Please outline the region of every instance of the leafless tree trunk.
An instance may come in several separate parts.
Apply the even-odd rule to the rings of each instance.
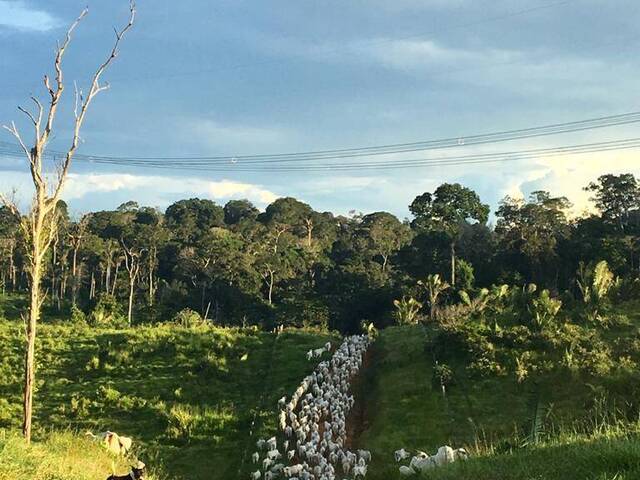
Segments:
[[[150,250],[149,254],[148,267],[149,270],[148,275],[149,288],[148,292],[148,296],[149,306],[153,306],[154,302],[155,293],[157,289],[156,283],[154,281],[154,274],[157,263],[157,249],[154,245]]]
[[[455,271],[456,265],[456,258],[455,241],[452,241],[451,246],[450,244],[451,266],[451,285],[453,286],[455,285],[456,277]]]
[[[108,239],[105,254],[106,265],[105,272],[105,278],[104,289],[107,294],[112,293],[111,288],[112,269],[115,263],[118,261],[117,256],[119,252],[119,247],[117,243]]]
[[[128,323],[130,327],[132,324],[132,314],[135,289],[135,286],[140,270],[141,257],[144,249],[136,249],[127,247],[123,239],[121,242],[124,254],[124,260],[129,279],[128,317]]]
[[[89,216],[84,216],[78,224],[75,232],[69,234],[69,238],[72,249],[72,276],[73,280],[72,287],[72,305],[75,306],[77,302],[77,295],[80,284],[81,275],[80,274],[81,269],[78,268],[78,254],[85,232]]]
[[[59,240],[59,236],[56,231],[52,246],[51,276],[52,305],[57,302],[59,308],[59,302],[57,288],[56,289],[57,273],[56,271],[57,267],[57,256]]]
[[[95,270],[93,269],[92,268],[91,275],[90,290],[89,295],[89,299],[92,300],[95,296],[96,287],[95,274]]]
[[[313,221],[311,218],[307,218],[306,220],[305,218],[305,227],[307,235],[307,245],[310,249],[312,242],[312,237],[313,227],[314,229]]]
[[[127,25],[116,33],[116,39],[112,49],[107,58],[94,73],[86,96],[77,88],[75,93],[74,123],[71,144],[57,168],[57,177],[53,179],[47,178],[46,168],[43,168],[44,153],[52,134],[53,125],[64,88],[62,64],[63,57],[71,40],[72,33],[89,11],[84,9],[67,31],[65,38],[57,47],[54,61],[55,75],[55,85],[51,84],[49,76],[44,76],[44,85],[50,97],[47,109],[35,96],[30,97],[37,109],[34,113],[22,107],[17,107],[30,120],[34,130],[34,139],[32,148],[27,147],[14,122],[4,127],[16,138],[27,158],[35,191],[32,204],[28,215],[20,220],[25,240],[28,260],[27,273],[30,279],[30,300],[28,313],[25,319],[27,343],[25,357],[25,369],[23,399],[23,435],[28,443],[31,438],[33,403],[33,386],[35,378],[35,351],[36,329],[44,296],[41,291],[41,284],[45,256],[54,238],[58,223],[57,205],[65,183],[73,157],[80,141],[80,131],[90,104],[95,96],[109,87],[100,83],[101,77],[118,53],[118,47],[123,35],[132,27],[135,16],[135,6],[132,0],[130,7],[130,16]],[[3,196],[1,200],[19,216],[16,204]]]
[[[275,280],[275,270],[269,266],[267,266],[267,270],[263,276],[268,287],[268,304],[272,306],[272,297]]]
[[[119,271],[120,264],[122,263],[120,259],[117,259],[116,261],[113,281],[111,287],[111,291],[110,293],[112,296],[115,295],[115,291],[116,289]]]

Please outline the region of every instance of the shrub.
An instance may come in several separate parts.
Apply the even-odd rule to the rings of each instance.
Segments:
[[[442,363],[435,366],[433,370],[433,374],[432,385],[436,387],[444,387],[448,386],[452,383],[453,377],[453,372],[451,368],[446,364]]]
[[[89,412],[89,408],[91,405],[91,401],[87,398],[75,392],[71,397],[70,402],[70,410],[73,417],[79,418],[86,417]]]
[[[360,325],[363,332],[363,333],[367,334],[370,339],[375,340],[378,336],[378,330],[375,326],[373,322],[369,322],[366,320],[362,320]]]
[[[169,438],[187,440],[190,438],[196,425],[199,415],[198,410],[188,405],[173,405],[166,415],[168,424],[167,426],[166,433]]]
[[[119,391],[109,386],[102,385],[98,388],[97,393],[98,397],[102,399],[106,403],[114,403],[118,400],[121,395]]]
[[[455,270],[456,274],[456,288],[469,291],[468,290],[472,289],[475,282],[475,278],[473,266],[468,262],[463,259],[457,259]]]
[[[199,313],[189,308],[185,308],[180,311],[173,317],[172,322],[183,327],[190,328],[201,326],[204,324],[204,321]]]
[[[419,310],[422,308],[422,304],[412,297],[403,296],[401,300],[394,300],[394,305],[396,308],[394,315],[398,323],[402,325],[413,324],[417,323]]]
[[[601,313],[603,309],[607,306],[608,297],[611,290],[619,283],[615,278],[606,261],[602,260],[594,266],[586,266],[582,261],[577,272],[578,276],[577,284],[581,294],[585,309],[587,319],[592,322],[603,320]]]
[[[96,327],[117,328],[125,328],[127,325],[127,320],[122,310],[121,306],[113,295],[102,293],[98,298],[98,299],[88,318],[88,323],[92,326]]]
[[[80,308],[73,304],[70,311],[70,320],[72,324],[77,325],[86,325],[86,316],[84,312]]]

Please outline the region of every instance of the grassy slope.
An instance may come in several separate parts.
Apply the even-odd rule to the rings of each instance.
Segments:
[[[164,465],[164,470],[170,478],[206,479],[229,479],[245,473],[250,466],[241,466],[243,454],[249,451],[257,435],[267,435],[275,430],[276,402],[279,397],[292,391],[303,376],[315,366],[307,361],[304,352],[325,342],[326,336],[302,332],[286,332],[278,337],[269,333],[211,328],[192,330],[175,327],[144,327],[122,331],[113,331],[45,324],[39,329],[38,352],[38,386],[35,415],[36,437],[45,438],[45,431],[50,428],[101,431],[110,430],[131,436],[141,444],[140,457],[150,465]],[[22,343],[21,326],[16,322],[0,321],[0,343],[4,347],[0,360],[0,429],[16,430],[19,426]],[[248,435],[255,414],[258,428],[251,439]]]
[[[419,327],[394,327],[382,331],[376,344],[368,381],[372,400],[369,409],[369,427],[359,439],[359,444],[373,451],[373,462],[366,478],[376,480],[399,478],[397,465],[393,460],[393,451],[402,447],[412,450],[418,449],[432,452],[440,445],[465,446],[474,453],[479,449],[486,453],[492,447],[500,447],[505,438],[513,437],[514,431],[519,427],[525,426],[529,415],[527,392],[508,379],[481,381],[468,385],[460,383],[449,390],[445,399],[438,388],[432,387],[432,362],[424,350],[424,337]],[[632,437],[601,439],[588,443],[557,444],[543,448],[517,450],[511,455],[496,455],[475,459],[465,464],[438,472],[428,478],[485,479],[556,479],[613,478],[618,471],[630,475],[616,478],[631,478],[640,471],[640,443]],[[554,406],[554,419],[569,422],[583,416],[590,399],[586,387],[564,379],[553,394]]]
[[[510,454],[481,457],[444,468],[430,474],[428,478],[434,480],[604,480],[635,480],[640,478],[640,440],[637,435],[627,437],[581,440],[577,438],[564,443],[523,450]]]
[[[68,432],[59,432],[42,443],[35,444],[31,447],[27,447],[22,439],[16,435],[10,434],[0,434],[0,480],[28,479],[33,480],[59,480],[66,479],[83,480],[104,479],[113,469],[119,474],[124,474],[129,470],[126,462],[114,460],[105,450],[86,438],[76,436]],[[152,480],[157,477],[149,476],[147,480]]]

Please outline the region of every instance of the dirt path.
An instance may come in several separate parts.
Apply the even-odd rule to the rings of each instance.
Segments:
[[[374,356],[376,351],[375,344],[372,344],[365,354],[362,365],[358,374],[353,380],[351,391],[354,396],[355,403],[346,420],[347,437],[345,447],[354,452],[359,446],[359,441],[362,434],[369,428],[372,411],[372,404],[371,399],[368,393],[371,389],[374,375],[371,370],[375,362]]]

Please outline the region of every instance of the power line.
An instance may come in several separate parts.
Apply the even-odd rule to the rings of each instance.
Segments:
[[[141,166],[160,166],[164,163],[169,162],[176,166],[185,167],[210,166],[215,165],[222,166],[231,164],[232,166],[270,164],[306,163],[321,161],[386,155],[464,147],[474,145],[481,145],[561,134],[632,124],[640,122],[640,111],[561,123],[481,134],[476,134],[432,140],[371,146],[285,153],[245,155],[207,156],[113,156],[82,154],[76,154],[75,159],[106,164],[135,164]],[[16,144],[0,141],[0,153],[9,156],[21,155],[21,151]],[[50,158],[63,156],[66,152],[50,150],[45,153]]]
[[[627,139],[556,147],[460,156],[448,156],[443,157],[362,163],[311,165],[241,166],[232,165],[220,166],[193,166],[185,168],[185,166],[159,163],[153,164],[128,163],[124,162],[116,165],[134,167],[138,166],[161,169],[197,171],[255,172],[298,172],[321,171],[345,171],[401,169],[423,167],[454,166],[528,160],[543,157],[555,157],[565,155],[571,155],[640,148],[640,137]]]
[[[529,160],[544,157],[555,157],[567,155],[574,155],[640,148],[640,137],[634,138],[542,148],[509,151],[503,152],[485,153],[457,156],[445,156],[430,158],[406,159],[364,163],[338,164],[254,166],[232,165],[195,166],[187,167],[169,163],[141,164],[135,161],[109,164],[130,167],[142,167],[158,169],[217,172],[286,172],[379,170],[468,165]]]

